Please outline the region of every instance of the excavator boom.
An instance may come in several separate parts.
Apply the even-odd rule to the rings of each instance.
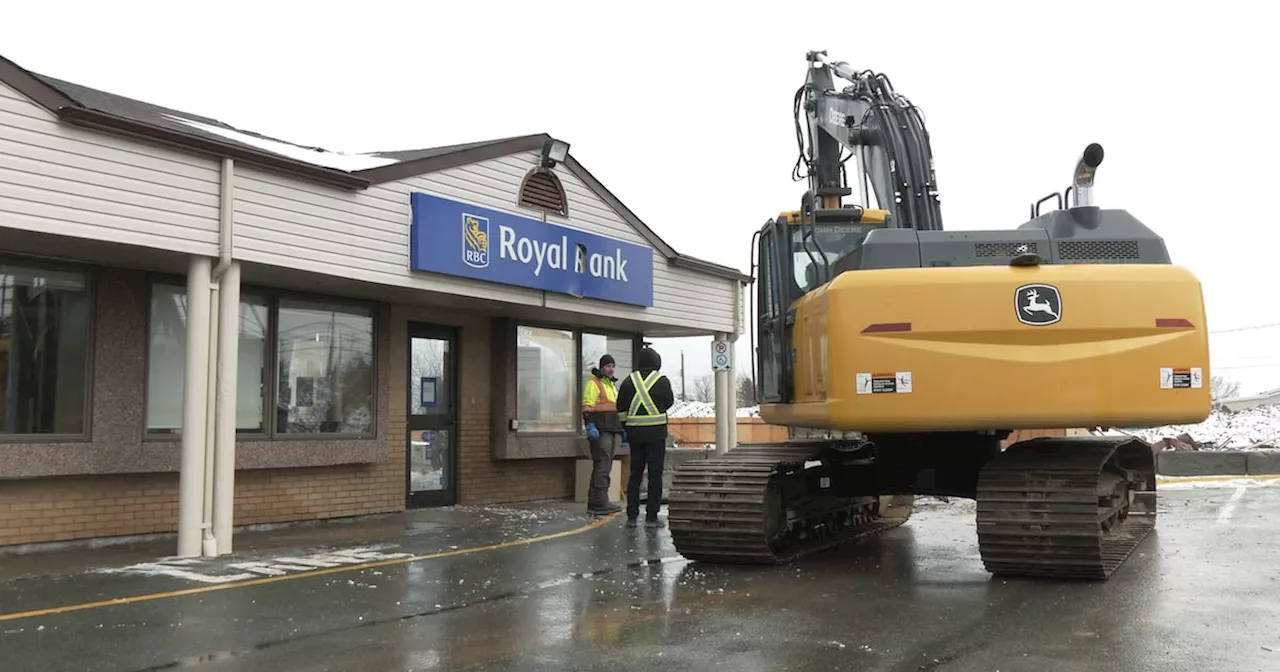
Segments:
[[[887,76],[869,71],[858,71],[843,62],[827,63],[824,52],[810,52],[807,82],[798,94],[809,131],[809,149],[801,142],[802,161],[809,164],[810,188],[826,208],[840,208],[839,198],[853,194],[844,167],[849,158],[855,159],[860,203],[869,209],[872,195],[880,208],[891,213],[891,226],[924,230],[939,230],[943,228],[929,136],[919,109],[904,96],[896,92]],[[836,80],[844,80],[848,85],[837,91]]]

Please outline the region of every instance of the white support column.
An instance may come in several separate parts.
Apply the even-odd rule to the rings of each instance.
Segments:
[[[201,523],[204,500],[204,482],[209,341],[211,263],[208,257],[194,256],[190,258],[187,281],[186,328],[183,411],[181,447],[178,535],[177,555],[181,557],[195,557],[201,554]]]
[[[728,335],[729,345],[730,367],[727,384],[730,398],[731,416],[728,426],[728,438],[726,450],[731,450],[738,445],[737,426],[737,390],[738,390],[736,349],[738,338],[742,331],[743,283],[734,282],[734,318],[733,323],[734,331]]]
[[[219,303],[219,329],[217,341],[217,382],[215,424],[215,464],[212,525],[218,556],[232,553],[232,536],[234,505],[237,414],[238,353],[240,317],[240,263],[232,262],[226,269],[220,280]]]
[[[730,369],[726,373],[727,381],[726,385],[729,401],[730,415],[727,425],[727,439],[725,451],[718,450],[719,454],[735,448],[737,444],[737,390],[738,386],[736,372],[736,335],[731,335],[729,339],[730,345]]]
[[[736,421],[736,413],[729,388],[729,371],[716,371],[714,375],[715,387],[716,427],[716,454],[722,454],[728,451],[730,442],[730,423]],[[718,333],[714,335],[716,340],[727,340],[727,334]]]

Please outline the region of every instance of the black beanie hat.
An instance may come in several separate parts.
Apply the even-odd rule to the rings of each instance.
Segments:
[[[616,364],[615,359],[609,354],[604,354],[600,359],[598,367],[602,368],[610,364]]]

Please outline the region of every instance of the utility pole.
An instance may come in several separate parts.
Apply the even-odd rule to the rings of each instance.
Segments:
[[[681,379],[681,402],[687,402],[688,400],[685,381],[685,359],[684,352],[682,349],[681,354],[680,381]]]

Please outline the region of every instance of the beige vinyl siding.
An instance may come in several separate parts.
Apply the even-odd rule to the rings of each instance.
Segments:
[[[0,227],[41,232],[197,254],[216,254],[218,217],[219,161],[190,153],[63,124],[55,116],[6,85],[0,84]]]

